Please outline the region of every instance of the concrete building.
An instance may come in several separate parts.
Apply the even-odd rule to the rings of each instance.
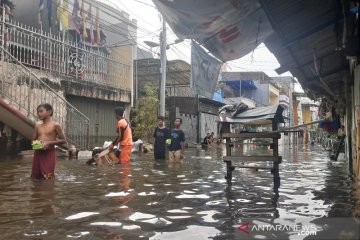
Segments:
[[[302,92],[294,92],[293,95],[294,108],[294,112],[296,112],[296,114],[294,114],[294,123],[295,125],[299,125],[305,123],[309,123],[315,121],[319,119],[318,112],[319,106],[319,102],[315,101],[314,101],[309,98]],[[312,124],[311,128],[315,128],[317,126]]]
[[[294,120],[293,101],[294,97],[293,96],[295,89],[296,80],[292,77],[288,76],[284,77],[272,77],[273,80],[280,86],[279,103],[281,105],[285,108],[284,109],[283,115],[287,117],[288,119],[287,126],[293,126],[294,124]]]
[[[220,84],[224,84],[224,98],[231,98],[242,97],[238,100],[241,101],[247,99],[251,100],[255,102],[257,107],[261,106],[265,106],[279,104],[280,86],[271,78],[262,72],[222,72],[221,77]]]
[[[2,62],[0,92],[2,101],[0,105],[0,120],[27,138],[32,131],[33,124],[36,120],[36,106],[45,101],[50,103],[54,106],[56,115],[53,117],[62,124],[69,142],[83,148],[87,148],[102,145],[104,140],[112,140],[115,135],[115,121],[113,110],[116,105],[126,107],[127,117],[131,106],[133,95],[133,60],[136,55],[136,34],[137,24],[135,20],[130,19],[128,14],[103,2],[91,0],[84,1],[84,6],[80,5],[80,9],[76,9],[76,0],[61,1],[66,7],[64,13],[69,21],[67,29],[60,24],[61,20],[59,12],[52,9],[51,21],[47,14],[50,10],[48,4],[40,14],[43,23],[39,26],[39,1],[35,0],[24,1],[14,0],[16,7],[12,13],[13,17],[5,23],[10,27],[1,31],[5,41],[2,41],[1,49],[6,57]],[[71,19],[81,18],[83,13],[86,17],[85,24],[75,26]],[[91,4],[93,25],[89,16]],[[16,117],[21,119],[18,124],[14,124]]]

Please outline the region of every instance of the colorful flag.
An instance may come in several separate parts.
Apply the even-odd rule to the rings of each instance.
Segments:
[[[80,35],[80,22],[79,13],[80,9],[79,0],[75,0],[72,12],[71,19],[72,28]],[[64,0],[66,1],[68,0]]]
[[[67,30],[69,27],[69,21],[68,8],[68,4],[67,0],[57,0],[57,15],[58,21],[60,24],[60,30]]]
[[[88,14],[88,18],[90,22],[90,35],[91,45],[94,45],[94,28],[93,30],[94,26],[93,26],[94,24],[92,14],[92,6],[91,3],[89,9]]]
[[[99,17],[99,8],[97,8],[96,13],[96,25],[97,41],[97,45],[99,46],[101,45],[100,32]]]
[[[83,33],[82,33],[84,41],[85,43],[85,39],[89,36],[87,36],[86,27],[86,20],[85,13],[84,4],[84,0],[82,2],[81,8],[81,12],[82,26]]]

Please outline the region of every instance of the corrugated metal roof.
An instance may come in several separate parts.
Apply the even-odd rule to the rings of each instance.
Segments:
[[[290,71],[299,81],[307,93],[313,98],[323,95],[331,96],[337,94],[342,88],[343,84],[342,80],[347,71],[348,65],[345,51],[339,48],[342,44],[342,31],[343,21],[341,1],[331,0],[319,0],[315,1],[309,0],[290,0],[286,1],[276,0],[271,1],[263,0],[259,0],[268,17],[276,33],[269,37],[264,43],[277,58],[281,66],[277,71],[279,73]],[[351,20],[351,16],[346,18],[346,22],[350,24]],[[317,63],[318,72],[316,71],[315,62]]]
[[[350,40],[356,37],[356,15],[349,12],[351,0],[258,0],[267,17],[275,33],[266,39],[265,44],[277,58],[281,65],[277,72],[281,73],[289,71],[296,77],[302,85],[305,91],[310,94],[310,97],[315,98],[322,96],[329,96],[335,99],[338,94],[343,90],[343,78],[346,76],[348,67],[347,56],[352,55],[356,56],[358,53],[349,53],[351,47],[355,49],[354,45],[349,45],[351,41],[343,42],[343,39]],[[217,33],[228,30],[222,26],[216,28],[216,24],[213,28],[213,32]],[[226,48],[226,42],[219,42],[220,47]],[[185,5],[186,9],[197,9],[189,5]],[[262,33],[268,29],[259,29],[258,35]],[[347,31],[347,35],[342,36],[345,28]],[[180,1],[172,1],[174,3],[180,4]],[[224,14],[219,10],[218,16]],[[238,3],[244,3],[244,0],[239,0]],[[236,25],[237,21],[232,23]],[[178,9],[171,9],[175,11]]]

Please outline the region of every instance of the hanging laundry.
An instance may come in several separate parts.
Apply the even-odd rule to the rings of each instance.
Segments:
[[[71,26],[76,32],[76,33],[80,35],[81,21],[81,19],[79,15],[80,11],[80,9],[79,0],[75,0],[71,16],[71,21],[70,21],[72,26]]]
[[[99,46],[101,45],[100,32],[99,17],[99,8],[97,8],[96,13],[96,27],[97,41],[97,45]]]
[[[69,7],[67,0],[57,0],[57,17],[58,21],[60,24],[60,30],[63,31],[69,29],[69,22],[68,5]]]
[[[94,45],[94,28],[93,30],[94,26],[93,26],[94,24],[92,14],[92,6],[91,3],[89,9],[88,14],[88,18],[90,22],[90,37],[91,45]]]
[[[85,41],[88,36],[87,37],[86,26],[86,16],[84,6],[84,0],[82,2],[81,8],[81,12],[82,26],[82,36],[84,40],[84,43]]]

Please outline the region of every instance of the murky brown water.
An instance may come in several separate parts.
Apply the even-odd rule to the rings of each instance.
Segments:
[[[237,228],[244,219],[254,218],[269,219],[283,219],[290,218],[302,221],[312,221],[326,217],[351,217],[360,211],[359,191],[355,189],[345,161],[335,165],[329,164],[327,153],[316,149],[289,148],[285,146],[283,162],[280,166],[281,186],[277,195],[273,190],[272,176],[267,169],[256,172],[249,170],[235,170],[233,174],[234,184],[228,189],[225,180],[225,165],[221,159],[222,149],[211,149],[207,151],[199,149],[188,149],[183,165],[169,165],[164,162],[154,162],[151,155],[134,155],[131,165],[125,166],[108,167],[102,166],[98,167],[85,165],[86,159],[80,160],[58,159],[56,172],[58,178],[54,181],[30,181],[31,159],[3,158],[0,162],[0,239],[7,239],[209,239],[243,239]],[[258,234],[251,237],[258,239],[303,239],[295,233],[279,233],[275,235]]]

